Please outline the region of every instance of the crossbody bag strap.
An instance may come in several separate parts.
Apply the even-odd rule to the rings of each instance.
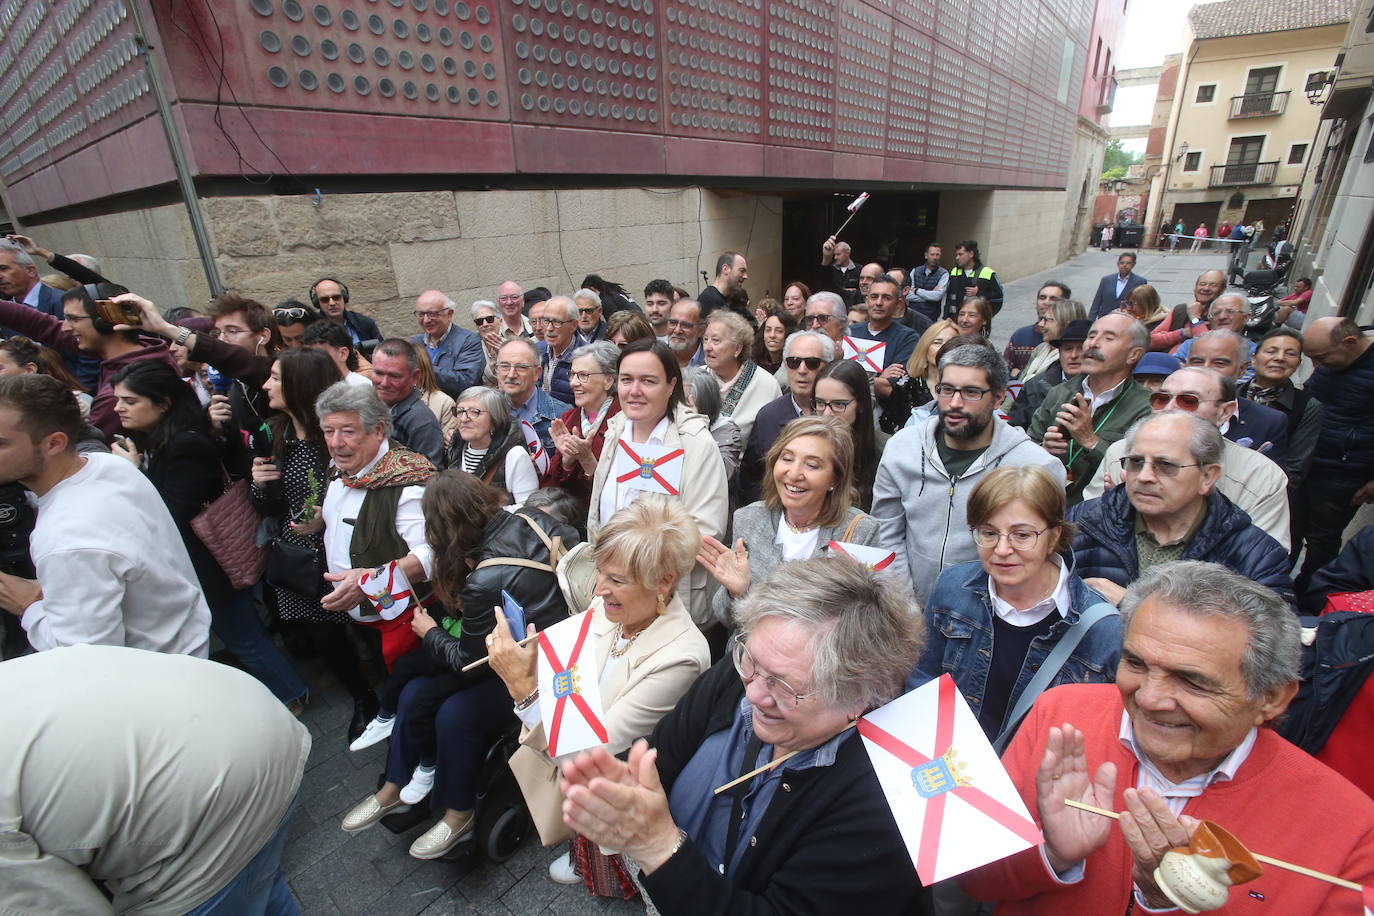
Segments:
[[[1054,646],[1034,676],[1021,693],[1005,717],[994,745],[999,753],[1004,749],[1015,726],[1026,714],[1037,697],[1047,689],[1074,651],[1094,625],[1108,617],[1119,614],[1118,607],[1104,601],[1091,606],[1084,611],[1075,625],[1068,630]]]
[[[479,562],[473,569],[479,569],[494,566],[518,566],[548,572],[554,572],[554,566],[523,558],[507,557],[492,557]]]

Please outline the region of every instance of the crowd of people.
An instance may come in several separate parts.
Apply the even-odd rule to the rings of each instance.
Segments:
[[[408,848],[415,859],[443,859],[475,839],[485,758],[501,740],[541,843],[566,846],[548,877],[665,912],[974,913],[982,900],[1010,913],[1167,911],[1176,905],[1154,869],[1211,817],[1264,852],[1361,884],[1374,884],[1374,799],[1278,732],[1299,685],[1301,608],[1374,587],[1367,537],[1341,542],[1358,506],[1374,500],[1374,339],[1347,317],[1304,321],[1306,301],[1258,332],[1220,270],[1201,274],[1189,302],[1168,305],[1124,251],[1087,306],[1056,280],[1036,291],[1036,319],[999,351],[989,338],[1006,293],[973,239],[958,242],[950,268],[936,244],[912,270],[855,263],[848,243],[827,239],[816,278],[787,282],[781,299],[749,300],[745,256],[726,251],[698,296],[656,278],[642,298],[593,273],[568,295],[509,281],[464,307],[436,289],[415,298],[413,334],[388,333],[353,303],[345,279],[326,277],[276,307],[227,292],[202,311],[161,306],[99,274],[99,264],[15,236],[0,249],[0,423],[0,484],[27,490],[26,550],[6,553],[0,587],[7,646],[0,682],[28,699],[0,709],[0,909],[18,912],[295,913],[279,860],[311,738],[297,719],[312,701],[301,659],[316,657],[354,701],[344,740],[351,754],[386,743],[385,773],[339,824],[352,835],[409,811],[426,824]],[[944,674],[962,693],[1045,837],[1035,849],[923,888],[853,721]],[[599,748],[551,758],[560,720],[544,721],[536,634],[584,613],[586,650],[605,714]],[[1360,913],[1360,894],[1291,873],[1268,871],[1231,897],[1235,912]],[[59,289],[38,281],[36,257],[67,273]],[[1116,823],[1066,801],[1119,812]]]

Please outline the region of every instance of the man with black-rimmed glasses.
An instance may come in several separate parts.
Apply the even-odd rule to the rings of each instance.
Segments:
[[[1041,466],[1061,485],[1065,479],[1064,466],[1021,431],[997,417],[997,407],[1004,398],[1009,376],[1005,362],[990,344],[971,344],[955,347],[940,360],[936,413],[917,424],[897,431],[884,450],[874,485],[872,514],[879,520],[882,546],[897,553],[893,568],[908,576],[918,601],[924,602],[939,573],[945,568],[978,559],[976,545],[968,533],[966,506],[970,491],[985,471],[1005,466]]]

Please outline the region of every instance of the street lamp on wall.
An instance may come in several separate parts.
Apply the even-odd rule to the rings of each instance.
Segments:
[[[1307,79],[1304,92],[1310,103],[1314,105],[1322,104],[1325,100],[1328,89],[1333,85],[1336,74],[1336,70],[1328,70],[1311,74]]]
[[[1189,145],[1185,140],[1179,147],[1174,161],[1182,162],[1189,152]]]

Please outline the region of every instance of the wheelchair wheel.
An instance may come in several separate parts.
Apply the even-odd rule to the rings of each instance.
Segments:
[[[485,838],[484,852],[487,859],[494,863],[502,863],[511,858],[529,833],[532,825],[528,812],[521,806],[507,808],[497,816]]]

